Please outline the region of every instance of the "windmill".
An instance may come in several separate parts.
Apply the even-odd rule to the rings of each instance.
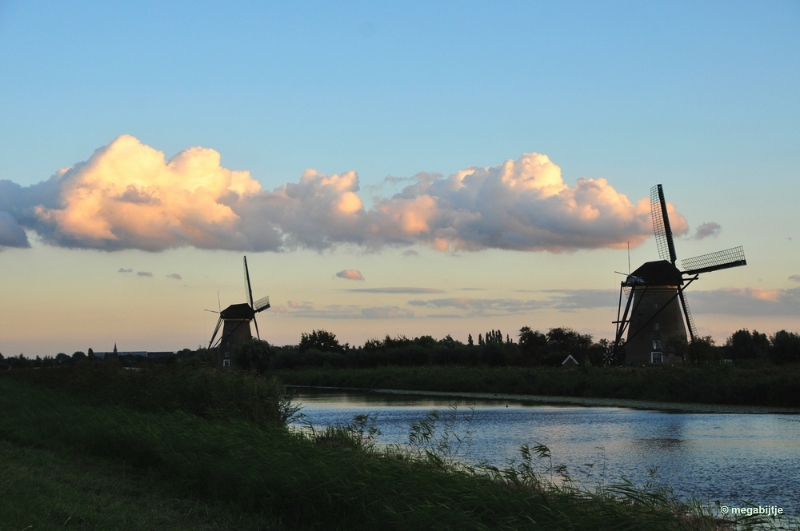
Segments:
[[[250,326],[250,321],[254,322],[258,339],[260,335],[256,318],[257,313],[270,308],[269,297],[264,297],[254,302],[252,292],[246,255],[243,260],[246,303],[234,304],[219,312],[219,318],[209,343],[209,349],[218,347],[219,353],[220,365],[224,367],[231,366],[231,354],[234,347],[252,338]],[[219,340],[214,343],[221,326],[222,332]]]
[[[625,346],[626,363],[634,365],[672,363],[680,361],[678,357],[665,352],[665,342],[671,339],[686,340],[688,330],[690,338],[693,342],[698,334],[684,294],[686,288],[702,274],[718,270],[747,265],[742,246],[681,260],[682,272],[676,266],[677,258],[662,185],[658,184],[651,189],[651,213],[657,247],[661,260],[646,263],[627,275],[625,280],[621,283],[613,353],[617,353]],[[627,297],[623,312],[623,294]]]

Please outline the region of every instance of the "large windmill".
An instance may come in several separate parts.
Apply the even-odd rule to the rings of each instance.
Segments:
[[[209,349],[217,347],[219,351],[219,365],[225,367],[232,366],[231,355],[234,347],[251,338],[250,320],[255,324],[257,335],[260,340],[260,335],[256,318],[256,314],[270,307],[269,297],[264,297],[254,302],[251,287],[246,255],[243,260],[244,266],[244,274],[246,303],[234,304],[219,312],[219,318],[209,343]],[[215,344],[215,340],[222,325],[222,334]]]
[[[651,212],[656,242],[661,260],[646,263],[628,275],[621,284],[616,325],[616,334],[612,353],[618,353],[624,346],[626,354],[625,363],[635,365],[671,363],[680,362],[680,358],[665,351],[665,342],[670,339],[687,339],[687,328],[692,342],[697,336],[697,331],[683,291],[702,273],[746,265],[742,246],[682,260],[683,272],[676,267],[677,257],[662,187],[659,183],[651,189]],[[623,293],[627,297],[623,312]]]

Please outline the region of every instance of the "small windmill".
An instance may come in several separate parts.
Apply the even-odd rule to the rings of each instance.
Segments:
[[[656,242],[661,260],[646,263],[628,275],[621,284],[616,325],[616,334],[612,353],[618,353],[624,346],[626,351],[626,362],[634,365],[672,363],[680,360],[664,352],[664,341],[671,339],[686,339],[687,327],[692,342],[697,336],[697,331],[683,291],[703,273],[746,265],[745,255],[742,246],[682,260],[683,272],[676,267],[677,257],[662,187],[659,183],[651,189],[651,212]],[[623,293],[627,299],[623,310]],[[627,333],[626,340],[621,339]]]
[[[209,343],[209,349],[217,347],[219,351],[220,365],[224,367],[231,366],[231,354],[234,347],[252,338],[250,326],[250,321],[254,322],[259,340],[260,335],[256,318],[257,313],[270,308],[269,297],[264,297],[254,302],[252,292],[246,255],[243,259],[246,303],[234,304],[219,312],[219,318]],[[221,326],[222,332],[219,340],[214,343]]]

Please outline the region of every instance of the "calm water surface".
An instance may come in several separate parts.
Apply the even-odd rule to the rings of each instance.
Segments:
[[[435,409],[444,415],[451,406],[458,406],[458,419],[468,416],[470,404],[475,407],[471,424],[459,420],[454,430],[462,436],[470,428],[473,439],[468,449],[461,447],[460,460],[474,463],[485,461],[501,467],[518,458],[520,445],[542,443],[551,448],[553,465],[566,464],[572,477],[589,487],[604,479],[607,484],[624,477],[641,486],[648,482],[671,486],[680,498],[687,499],[693,496],[703,502],[720,501],[723,505],[738,506],[748,501],[756,505],[782,507],[787,515],[800,516],[800,415],[779,414],[679,413],[621,408],[527,404],[523,402],[475,400],[376,393],[297,389],[293,401],[301,403],[306,418],[316,427],[348,422],[357,414],[377,414],[377,425],[383,433],[378,440],[383,443],[407,443],[411,424]]]

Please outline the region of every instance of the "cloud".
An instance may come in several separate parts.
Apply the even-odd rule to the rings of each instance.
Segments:
[[[363,318],[374,319],[414,318],[414,313],[412,310],[404,309],[394,306],[388,306],[384,307],[372,307],[361,309],[361,315]]]
[[[419,256],[419,253],[416,251],[412,249],[410,249],[405,251],[401,254],[404,256]]]
[[[791,280],[796,282],[800,282],[800,274],[795,274],[788,277],[790,281]]]
[[[407,302],[411,306],[422,308],[453,308],[463,312],[460,316],[464,317],[479,316],[491,316],[523,314],[539,310],[553,310],[565,312],[570,312],[581,309],[606,308],[612,308],[616,306],[618,293],[613,290],[552,290],[536,291],[546,296],[538,299],[492,298],[478,298],[464,297],[431,299],[427,300],[414,299]]]
[[[414,314],[413,310],[400,308],[396,306],[364,307],[356,305],[328,305],[322,308],[315,308],[312,303],[308,302],[299,303],[294,301],[288,301],[286,306],[280,308],[281,313],[288,316],[303,318],[326,319],[380,319],[413,318]]]
[[[409,305],[417,307],[426,307],[439,309],[444,308],[455,308],[467,312],[468,316],[481,315],[507,315],[511,314],[526,313],[546,306],[542,302],[534,300],[523,300],[503,298],[495,299],[480,299],[464,297],[457,298],[448,298],[425,300],[416,299],[408,301]]]
[[[172,274],[167,275],[167,278],[178,280],[181,280],[182,278],[180,274],[176,273],[172,273]]]
[[[708,237],[712,237],[716,238],[719,234],[721,230],[721,226],[715,222],[705,222],[697,227],[695,234],[693,238],[697,240],[701,240]]]
[[[26,234],[15,218],[8,212],[0,211],[0,250],[4,247],[19,247],[23,248],[30,247]]]
[[[347,269],[336,273],[336,277],[342,278],[350,280],[363,281],[364,278],[360,271],[351,269]]]
[[[441,251],[477,251],[490,248],[558,252],[600,248],[624,248],[627,242],[637,245],[652,235],[648,197],[633,203],[603,179],[579,179],[572,187],[563,181],[560,168],[544,154],[528,153],[493,167],[470,167],[447,177],[429,173],[416,174],[400,192],[390,197],[374,196],[372,208],[366,208],[359,194],[360,186],[356,171],[327,175],[310,168],[296,181],[266,192],[249,172],[224,169],[218,151],[194,146],[167,159],[163,153],[126,134],[98,149],[88,160],[60,170],[48,180],[25,188],[9,181],[0,181],[0,212],[0,245],[26,245],[23,228],[35,231],[47,244],[68,247],[113,250],[132,249],[155,251],[188,246],[204,249],[283,251],[301,248],[324,250],[346,243],[374,251],[390,246],[426,245]],[[674,234],[685,234],[689,228],[684,217],[668,204]]]
[[[349,292],[372,293],[384,293],[407,294],[443,293],[445,292],[439,289],[427,288],[405,287],[386,287],[384,288],[373,288],[349,289],[343,290]]]
[[[153,277],[153,273],[152,272],[144,271],[139,271],[138,273],[137,271],[137,276],[146,277]]]
[[[688,304],[694,314],[716,314],[754,316],[800,316],[800,288],[766,290],[756,287],[748,287],[744,288],[732,288],[704,291],[688,291]]]
[[[133,271],[133,269],[125,268],[122,268],[118,269],[119,274],[120,273],[132,273]]]
[[[552,298],[547,303],[550,307],[560,310],[571,310],[597,308],[610,308],[618,306],[618,298],[619,294],[618,290],[586,289],[579,289],[575,290],[545,290],[542,292],[552,294]]]

